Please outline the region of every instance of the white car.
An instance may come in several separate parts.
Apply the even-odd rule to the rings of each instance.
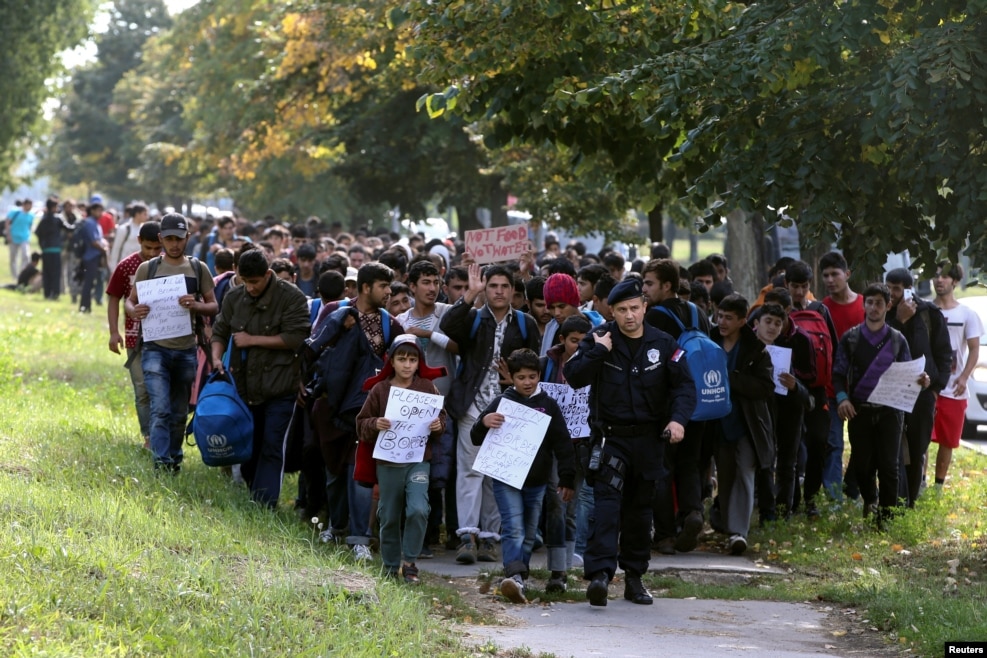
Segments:
[[[987,430],[987,333],[980,338],[980,350],[978,362],[968,382],[968,403],[962,438],[980,438]],[[987,296],[977,296],[961,298],[960,303],[974,310],[980,318],[983,325],[987,329]]]

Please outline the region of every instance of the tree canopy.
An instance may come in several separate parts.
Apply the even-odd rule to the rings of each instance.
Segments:
[[[26,3],[0,2],[0,70],[3,74],[0,78],[0,164],[0,187],[10,184],[12,164],[20,160],[31,136],[35,134],[42,116],[43,103],[47,97],[47,82],[61,69],[61,62],[57,55],[64,50],[74,48],[85,36],[95,7],[92,0],[34,0]]]
[[[424,81],[444,89],[421,100],[433,116],[446,113],[490,122],[485,137],[488,145],[555,143],[568,149],[575,166],[585,168],[604,158],[615,171],[614,182],[647,209],[666,191],[706,209],[711,222],[737,208],[765,214],[769,221],[784,221],[781,211],[794,218],[807,241],[837,242],[859,269],[877,274],[887,252],[909,248],[925,268],[966,250],[979,261],[987,254],[987,236],[982,220],[987,200],[984,134],[987,93],[987,5],[984,1],[862,0],[747,3],[713,0],[564,2],[560,0],[509,1],[413,0],[408,9],[419,30],[412,51]]]

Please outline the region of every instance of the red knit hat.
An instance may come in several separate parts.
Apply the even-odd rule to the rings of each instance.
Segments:
[[[543,289],[544,302],[548,306],[561,302],[576,307],[580,305],[580,297],[578,288],[575,279],[570,275],[561,273],[557,273],[550,276],[547,280]]]

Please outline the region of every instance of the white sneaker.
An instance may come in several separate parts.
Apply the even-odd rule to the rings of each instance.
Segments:
[[[368,561],[372,559],[372,553],[369,546],[363,545],[354,545],[353,550],[355,560],[364,561]]]
[[[584,561],[582,555],[574,553],[572,557],[572,567],[584,567]]]

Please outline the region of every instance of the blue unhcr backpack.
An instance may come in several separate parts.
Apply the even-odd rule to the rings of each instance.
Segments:
[[[691,420],[696,421],[714,420],[727,416],[732,410],[729,386],[729,372],[726,352],[699,328],[697,306],[688,302],[691,312],[691,326],[687,329],[677,315],[668,308],[661,306],[655,308],[673,318],[680,328],[681,333],[677,341],[678,347],[685,352],[688,366],[696,386],[697,404]]]
[[[239,395],[229,369],[230,356],[234,346],[231,338],[223,360],[224,374],[215,371],[210,375],[199,395],[192,422],[192,432],[201,454],[202,460],[207,466],[225,466],[244,463],[252,456],[254,427],[252,413]]]

